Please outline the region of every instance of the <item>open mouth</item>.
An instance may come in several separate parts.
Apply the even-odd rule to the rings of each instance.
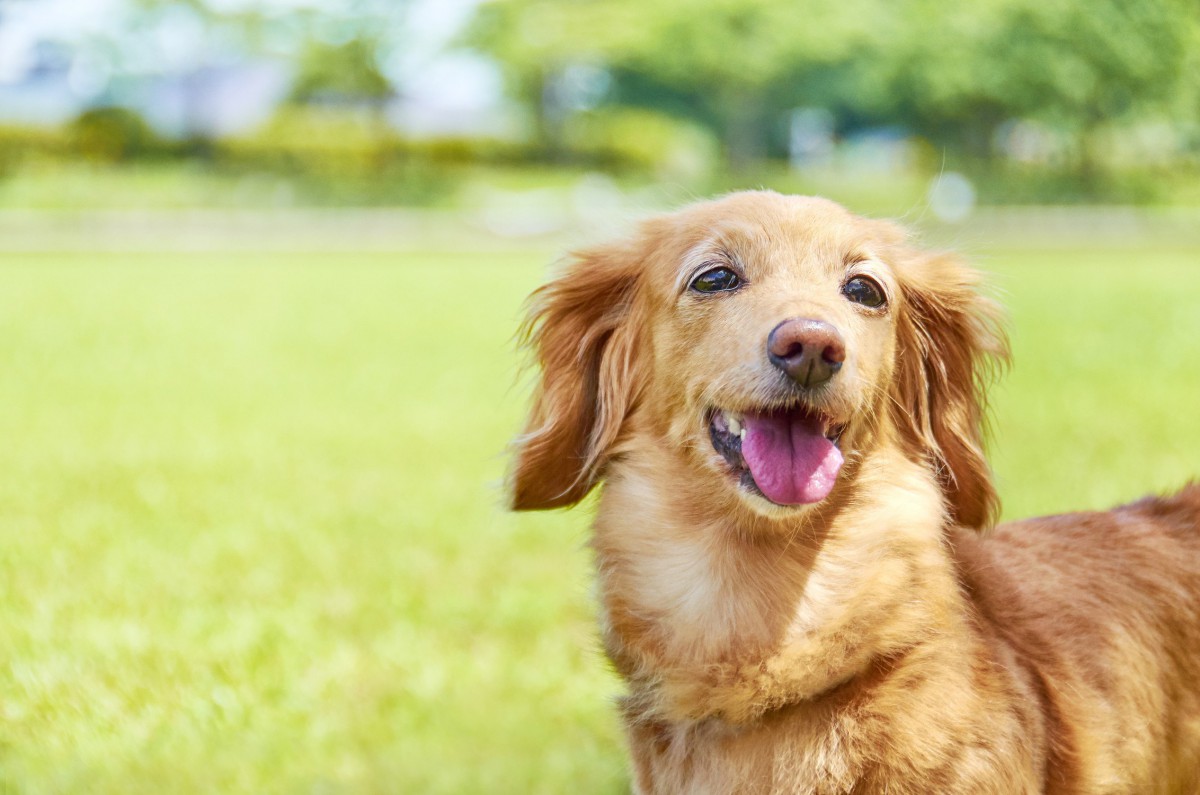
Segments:
[[[844,461],[838,445],[845,426],[809,407],[799,407],[761,412],[737,412],[715,408],[710,415],[709,431],[713,446],[726,460],[743,486],[780,505],[812,504],[825,499],[833,488]]]

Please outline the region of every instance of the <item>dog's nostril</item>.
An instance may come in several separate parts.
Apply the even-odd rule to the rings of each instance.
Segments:
[[[804,349],[804,345],[798,342],[790,345],[779,357],[783,359],[789,359],[799,357],[803,355]]]
[[[793,380],[805,387],[812,387],[828,381],[840,368],[846,357],[844,341],[835,327],[824,321],[805,318],[794,318],[781,323],[768,335],[767,350],[769,360]]]
[[[845,351],[844,346],[840,340],[831,343],[825,347],[822,353],[822,357],[831,364],[841,364],[845,359]]]

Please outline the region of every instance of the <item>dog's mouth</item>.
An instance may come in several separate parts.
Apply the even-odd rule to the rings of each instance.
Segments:
[[[714,409],[710,412],[709,433],[714,448],[728,463],[742,486],[779,505],[799,505],[816,503],[825,499],[832,490],[844,461],[838,445],[846,426],[806,405],[791,408],[756,412],[737,412],[725,409]]]

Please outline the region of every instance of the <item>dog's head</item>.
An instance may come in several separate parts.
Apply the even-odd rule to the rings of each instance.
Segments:
[[[672,452],[706,491],[727,490],[760,514],[776,516],[825,504],[836,490],[850,488],[856,467],[880,445],[892,445],[932,469],[953,519],[966,526],[984,526],[995,514],[996,497],[982,449],[982,387],[989,363],[1004,358],[1006,349],[994,305],[976,292],[976,274],[949,256],[927,254],[910,246],[900,228],[859,217],[826,200],[757,192],[737,194],[650,220],[630,239],[579,253],[560,276],[534,294],[525,333],[542,371],[526,432],[518,439],[511,477],[513,507],[520,510],[574,505],[600,481],[634,436]]]

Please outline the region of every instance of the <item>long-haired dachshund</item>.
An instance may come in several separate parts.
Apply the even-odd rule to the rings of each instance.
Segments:
[[[511,475],[512,505],[519,510],[571,506],[603,480],[593,538],[606,651],[629,687],[621,706],[640,793],[1200,793],[1200,486],[1111,510],[1021,521],[990,530],[998,499],[982,448],[983,386],[1008,353],[996,306],[977,291],[977,274],[950,256],[920,251],[892,224],[857,217],[827,200],[756,192],[733,195],[650,220],[630,239],[578,253],[560,276],[535,293],[525,332],[541,373],[527,427],[516,443]]]

